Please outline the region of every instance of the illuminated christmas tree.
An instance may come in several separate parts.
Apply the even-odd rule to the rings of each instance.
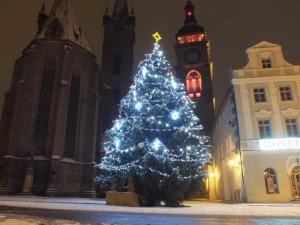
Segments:
[[[167,206],[179,206],[187,196],[196,190],[195,186],[199,186],[199,182],[203,177],[203,166],[210,161],[210,154],[206,151],[209,147],[209,138],[201,135],[202,126],[198,124],[198,119],[193,112],[194,104],[186,94],[184,86],[172,75],[170,66],[164,56],[159,44],[155,42],[153,53],[146,55],[145,59],[139,65],[139,70],[128,93],[121,101],[118,119],[114,121],[112,128],[106,132],[110,139],[104,143],[106,154],[98,166],[100,173],[96,180],[107,187],[116,186],[118,190],[123,188],[124,178],[134,181],[135,191],[139,194],[142,204],[150,206],[158,205],[163,200]]]

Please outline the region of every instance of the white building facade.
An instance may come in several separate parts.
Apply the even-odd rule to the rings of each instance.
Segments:
[[[264,41],[246,50],[249,62],[243,69],[233,71],[232,85],[217,115],[212,141],[214,149],[214,168],[213,172],[217,199],[253,202],[284,202],[300,197],[300,75],[300,66],[287,63],[283,57],[281,46]]]

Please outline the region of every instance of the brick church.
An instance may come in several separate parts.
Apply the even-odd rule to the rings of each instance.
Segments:
[[[24,50],[22,56],[16,60],[10,88],[5,95],[5,101],[1,120],[0,131],[0,194],[32,193],[37,195],[60,196],[72,196],[91,197],[96,195],[94,182],[95,172],[94,166],[105,153],[101,152],[101,141],[104,137],[105,130],[111,126],[111,122],[118,114],[117,107],[121,99],[127,92],[132,81],[133,51],[135,40],[135,18],[133,7],[129,12],[127,0],[116,0],[111,17],[106,9],[103,19],[104,34],[101,69],[99,67],[80,26],[70,0],[55,0],[48,16],[43,5],[38,15],[38,27],[36,35]],[[188,0],[185,7],[185,22],[176,35],[177,43],[175,47],[177,59],[176,74],[186,85],[187,93],[197,104],[196,112],[203,124],[205,133],[209,135],[211,131],[214,118],[214,113],[209,54],[209,46],[204,29],[196,22],[193,3]]]

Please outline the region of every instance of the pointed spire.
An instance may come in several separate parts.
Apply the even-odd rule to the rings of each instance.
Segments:
[[[127,0],[116,0],[115,3],[113,12],[112,17],[113,19],[120,20],[127,20],[129,16],[128,13],[128,7]]]
[[[38,21],[37,19],[38,26],[37,35],[40,32],[46,22],[48,18],[48,15],[46,14],[45,5],[45,1],[44,1],[42,6],[38,15]]]
[[[195,17],[195,13],[194,12],[195,8],[191,1],[192,0],[188,0],[184,8],[185,13],[185,17],[184,26],[179,29],[177,36],[189,34],[196,33],[203,33],[205,32],[203,27],[197,24],[197,21]]]
[[[189,24],[194,23],[198,24],[197,23],[194,12],[194,8],[195,8],[191,1],[189,0],[188,0],[184,9],[185,11],[185,19],[184,24]]]
[[[132,3],[132,6],[130,16],[135,16],[133,5]]]
[[[91,52],[91,50],[81,29],[78,23],[76,15],[70,0],[55,0],[52,7],[49,18],[46,22],[41,30],[36,37],[36,39],[51,39],[60,40],[69,40],[73,42]]]
[[[46,14],[45,7],[45,1],[43,1],[43,4],[39,13],[42,14]]]
[[[108,15],[109,14],[108,9],[108,5],[106,5],[105,14],[103,15]]]

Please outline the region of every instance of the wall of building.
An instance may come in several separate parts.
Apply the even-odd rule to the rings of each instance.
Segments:
[[[249,62],[244,68],[233,71],[232,85],[233,83],[232,95],[234,95],[234,102],[227,94],[218,113],[214,130],[213,140],[215,169],[219,171],[219,182],[216,178],[219,188],[216,195],[218,199],[238,201],[237,192],[240,191],[240,196],[245,196],[245,201],[252,202],[283,202],[292,200],[295,196],[291,178],[292,169],[300,165],[300,131],[299,127],[300,117],[300,67],[289,64],[284,60],[281,47],[264,41],[246,50]],[[288,131],[287,119],[293,119],[293,133]],[[234,120],[236,114],[236,122],[230,124],[237,129],[230,129],[228,124]],[[268,121],[267,129],[261,125],[261,121]],[[288,99],[282,90],[287,87]],[[228,141],[231,137],[235,137],[236,143]],[[258,97],[257,92],[259,88],[263,94]],[[235,114],[233,109],[230,114],[230,107],[236,110]],[[272,191],[270,187],[276,188]]]

